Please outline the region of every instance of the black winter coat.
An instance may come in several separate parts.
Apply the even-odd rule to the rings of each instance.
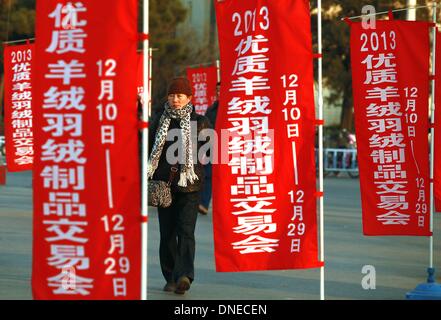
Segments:
[[[180,164],[178,164],[178,171],[172,183],[172,192],[190,192],[201,191],[205,176],[203,166],[200,162],[200,159],[196,159],[193,155],[194,167],[194,171],[199,179],[192,184],[188,181],[187,187],[181,187],[176,184],[179,182]],[[166,156],[168,148],[179,139],[175,136],[173,141],[166,140],[163,148],[157,168],[153,176],[153,180],[169,181],[170,173],[172,165],[167,162]],[[161,111],[151,119],[149,127],[149,159],[154,143],[157,129],[158,129],[160,119],[164,111]],[[197,121],[197,135],[199,136],[200,131],[204,129],[210,128],[210,122],[207,117],[198,114],[193,110],[190,116],[190,121]],[[180,125],[178,120],[172,118],[168,130],[169,131],[173,129],[180,129]],[[207,141],[197,141],[197,154],[199,154],[199,150]],[[192,131],[192,137],[194,134]]]
[[[219,103],[219,101],[217,100],[206,110],[205,115],[209,120],[213,129],[215,128],[216,121],[218,109]]]

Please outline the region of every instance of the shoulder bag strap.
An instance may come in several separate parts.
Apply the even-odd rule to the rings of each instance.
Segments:
[[[172,183],[176,175],[178,170],[177,166],[172,166],[170,169],[169,181],[168,181],[167,185],[170,186],[171,186]]]

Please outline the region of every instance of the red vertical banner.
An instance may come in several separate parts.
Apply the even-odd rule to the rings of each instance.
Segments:
[[[429,67],[429,24],[425,22],[401,21],[391,20],[389,21],[376,21],[376,29],[363,29],[361,23],[351,23],[351,60],[355,118],[360,176],[363,223],[363,231],[365,235],[415,235],[430,236],[429,179],[428,112]]]
[[[23,171],[32,169],[34,153],[33,142],[33,119],[32,96],[33,94],[32,83],[34,44],[23,44],[25,45],[4,46],[4,70],[5,74],[4,91],[4,110],[5,134],[7,167],[8,171]]]
[[[282,269],[313,268],[324,265],[318,259],[315,164],[314,150],[315,118],[313,87],[313,58],[310,26],[309,1],[290,0],[268,1],[247,0],[243,1],[228,0],[216,3],[221,63],[221,83],[220,106],[217,117],[217,132],[221,134],[218,164],[213,169],[213,223],[215,248],[216,270],[222,272]]]
[[[204,115],[208,107],[213,104],[216,99],[217,70],[216,65],[211,67],[187,68],[187,77],[190,81],[193,89],[193,97],[192,102],[194,106],[197,113]]]
[[[140,206],[136,96],[137,0],[110,0],[105,3],[89,0],[75,2],[55,0],[39,0],[36,9],[36,46],[35,113],[34,209],[32,286],[34,299],[140,299],[140,249]]]
[[[441,212],[441,144],[441,34],[438,30],[436,33],[436,37],[435,78],[435,113],[434,144],[434,162],[433,166],[434,172],[434,203],[436,212]]]

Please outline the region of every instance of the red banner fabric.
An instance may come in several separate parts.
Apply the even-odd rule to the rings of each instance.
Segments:
[[[4,109],[6,152],[7,167],[8,171],[23,171],[32,169],[34,153],[33,140],[34,139],[33,132],[32,83],[34,44],[23,44],[25,45],[5,46],[4,51],[4,64],[5,80],[4,85],[5,99]]]
[[[5,185],[6,183],[6,177],[7,169],[5,165],[4,167],[1,163],[0,166],[0,185]]]
[[[197,113],[204,115],[208,107],[212,105],[216,99],[217,70],[216,65],[211,67],[187,68],[187,76],[191,83],[193,91],[193,97],[192,102],[194,106]]]
[[[435,112],[434,145],[434,166],[433,164],[434,171],[434,203],[436,212],[441,212],[441,33],[437,31],[436,34],[436,52],[435,63],[436,61],[435,70]]]
[[[220,105],[217,117],[216,129],[221,136],[218,153],[222,157],[213,169],[213,217],[216,269],[222,272],[258,270],[311,268],[324,265],[318,260],[315,159],[314,153],[315,117],[313,87],[313,57],[310,27],[309,2],[296,0],[262,1],[253,0],[239,1],[228,0],[216,3],[221,62],[221,84]]]
[[[391,21],[376,21],[376,29],[363,29],[361,23],[351,23],[351,59],[354,105],[362,204],[363,229],[364,235],[413,235],[426,236],[430,235],[429,186],[428,111],[429,68],[429,23],[423,22],[389,20]]]
[[[55,0],[37,1],[36,32],[36,44],[35,117],[34,210],[32,287],[34,299],[140,299],[141,262],[139,168],[136,99],[137,0],[110,0],[105,3],[89,0],[74,2]]]

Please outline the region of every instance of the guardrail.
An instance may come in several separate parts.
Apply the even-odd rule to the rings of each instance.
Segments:
[[[324,155],[323,162],[324,174],[325,176],[331,173],[337,175],[341,172],[346,172],[350,176],[354,178],[358,177],[359,173],[358,168],[357,153],[356,149],[325,148],[324,148]],[[317,149],[316,154],[317,156]]]

